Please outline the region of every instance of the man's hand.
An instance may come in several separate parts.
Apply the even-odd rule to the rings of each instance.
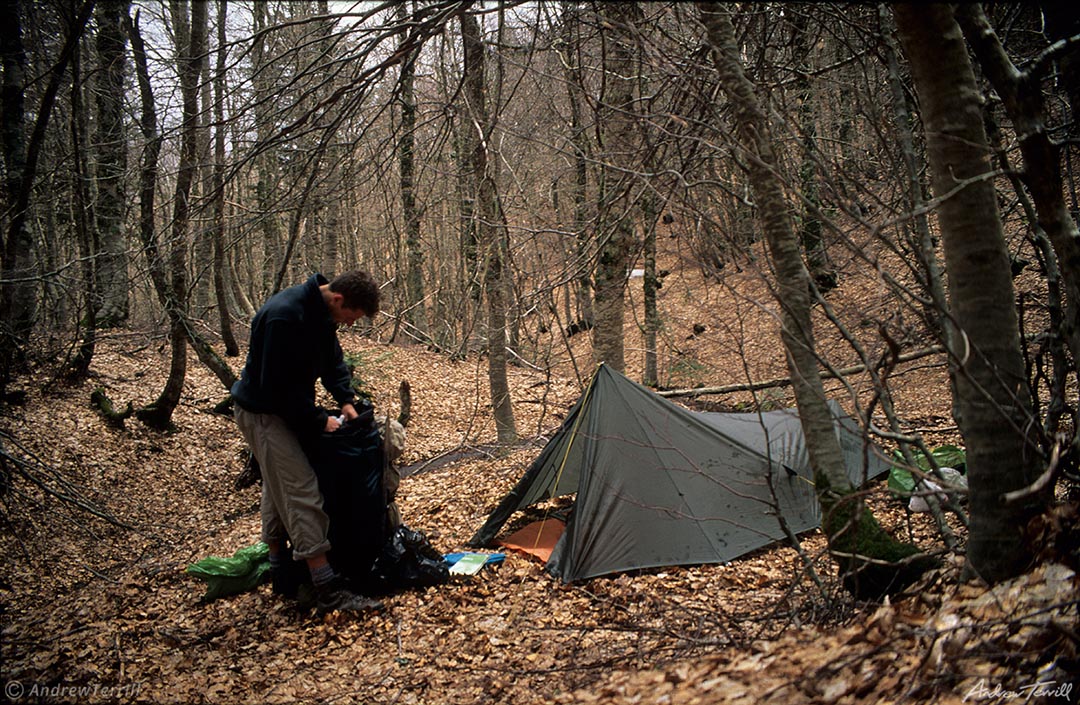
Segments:
[[[325,432],[333,432],[339,429],[345,423],[353,419],[358,418],[359,414],[351,403],[346,403],[341,408],[341,416],[337,417],[333,416],[328,416],[324,429]]]

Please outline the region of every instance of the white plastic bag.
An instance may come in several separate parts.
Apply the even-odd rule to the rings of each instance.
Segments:
[[[939,502],[944,502],[947,498],[945,492],[957,492],[966,493],[968,488],[967,478],[954,468],[942,467],[940,469],[944,479],[939,482],[927,479],[918,481],[915,492],[909,501],[909,510],[915,513],[926,513],[931,510],[925,497],[931,494],[937,498]]]

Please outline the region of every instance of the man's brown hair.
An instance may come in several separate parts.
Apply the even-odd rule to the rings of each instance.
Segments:
[[[329,291],[343,295],[343,305],[350,309],[362,309],[368,317],[373,317],[379,311],[380,291],[376,282],[366,271],[354,270],[338,275],[329,282]]]

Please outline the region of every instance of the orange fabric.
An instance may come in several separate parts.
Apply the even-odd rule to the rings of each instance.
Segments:
[[[549,518],[531,523],[507,537],[496,542],[509,549],[519,551],[536,557],[546,563],[549,559],[554,548],[565,528],[565,523],[559,519]]]

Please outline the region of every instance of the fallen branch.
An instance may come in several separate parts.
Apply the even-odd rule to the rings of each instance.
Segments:
[[[118,527],[130,530],[134,527],[120,520],[105,508],[85,497],[82,489],[63,475],[60,471],[37,458],[5,431],[0,430],[0,463],[10,483],[12,473],[22,477],[45,494],[55,498],[67,506],[73,507]],[[23,456],[16,455],[6,449],[3,440],[13,445]],[[9,483],[8,490],[12,489]]]
[[[788,386],[792,383],[790,377],[785,377],[755,382],[736,384],[714,387],[702,387],[687,389],[665,390],[656,392],[659,396],[668,397],[711,395],[761,390],[762,389]],[[941,346],[934,346],[929,348],[922,349],[899,355],[896,359],[896,363],[902,363],[945,352],[945,348]],[[823,370],[820,374],[823,379],[832,379],[862,372],[866,370],[866,366],[862,364],[831,371]]]
[[[91,394],[91,400],[92,406],[98,410],[106,422],[113,428],[121,429],[125,429],[125,420],[133,414],[133,404],[129,401],[126,407],[123,411],[118,411],[112,401],[102,388],[97,388]]]

